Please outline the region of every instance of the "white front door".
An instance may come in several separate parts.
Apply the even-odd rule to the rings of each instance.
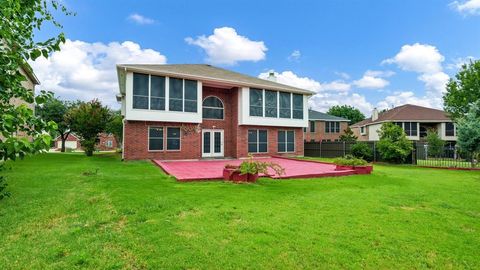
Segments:
[[[202,157],[223,157],[224,155],[224,132],[225,131],[221,130],[204,129],[203,131],[202,129]]]

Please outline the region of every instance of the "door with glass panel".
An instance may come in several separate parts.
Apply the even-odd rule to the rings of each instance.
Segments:
[[[209,130],[205,129],[207,130],[202,130],[202,157],[223,157],[224,155],[224,131],[222,130]]]

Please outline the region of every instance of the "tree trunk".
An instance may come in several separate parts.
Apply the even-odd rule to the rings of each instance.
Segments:
[[[65,144],[66,141],[70,133],[71,132],[66,132],[68,133],[60,134],[60,135],[62,143],[61,144],[61,152],[65,152],[66,149]]]

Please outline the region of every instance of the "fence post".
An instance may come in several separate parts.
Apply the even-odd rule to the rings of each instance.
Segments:
[[[322,157],[322,141],[319,141],[319,157]]]
[[[377,142],[373,141],[373,148],[374,162],[377,162],[376,155],[376,143]]]
[[[343,154],[344,158],[346,154],[346,148],[345,141],[343,141]]]

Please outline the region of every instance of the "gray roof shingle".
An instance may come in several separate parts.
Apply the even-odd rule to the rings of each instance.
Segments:
[[[335,121],[340,121],[351,122],[348,119],[331,115],[313,110],[309,109],[309,120],[316,120]]]
[[[266,80],[232,71],[204,64],[167,64],[163,65],[153,64],[120,64],[116,66],[119,73],[124,69],[140,72],[150,72],[174,76],[181,76],[184,78],[190,78],[200,80],[221,82],[239,85],[240,86],[244,86],[261,88],[275,90],[282,90],[305,94],[314,94],[315,92],[308,90],[287,85],[268,80]]]

